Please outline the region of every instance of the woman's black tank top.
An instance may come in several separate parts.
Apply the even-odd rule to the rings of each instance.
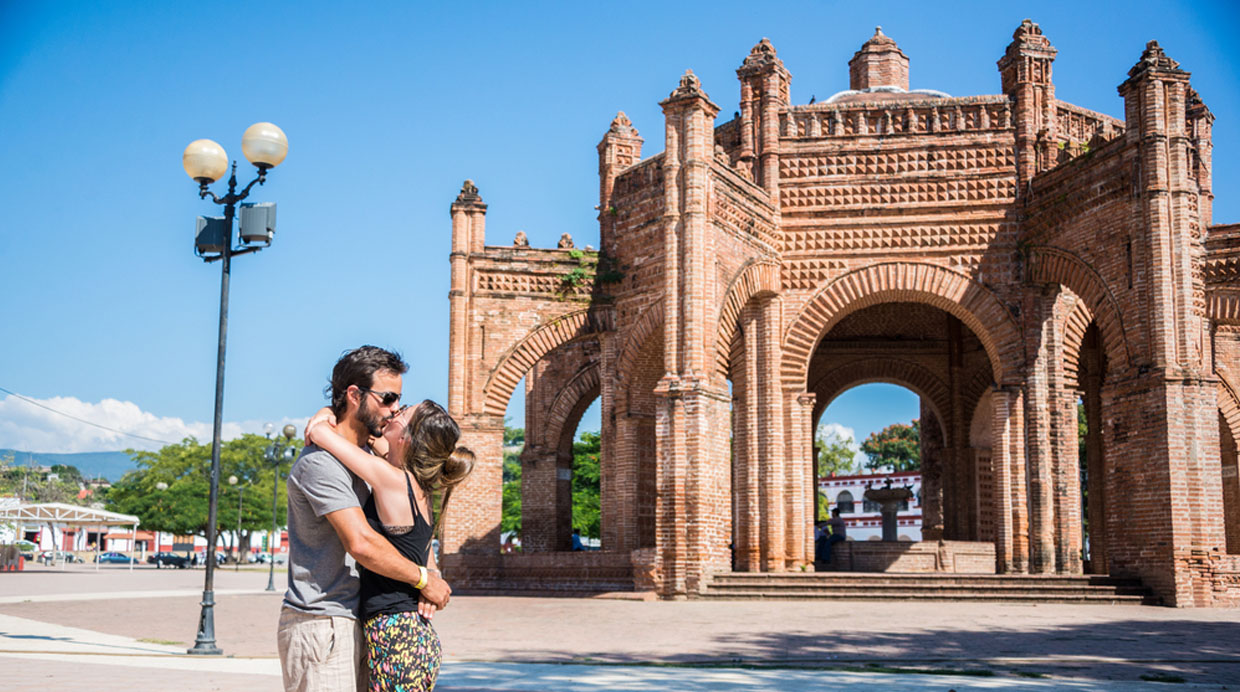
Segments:
[[[360,609],[363,622],[373,616],[416,611],[420,592],[411,584],[388,578],[365,569],[358,564],[360,580]],[[405,558],[418,565],[426,566],[429,547],[432,535],[432,523],[418,511],[408,474],[405,474],[409,500],[414,520],[413,528],[407,532],[394,534],[388,531],[379,518],[373,492],[363,508],[364,513],[371,527],[386,538]]]

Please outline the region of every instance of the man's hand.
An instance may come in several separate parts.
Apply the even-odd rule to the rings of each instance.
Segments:
[[[428,570],[427,576],[428,580],[426,585],[421,590],[421,601],[419,604],[419,612],[422,612],[422,603],[426,601],[430,605],[438,609],[442,609],[446,607],[450,598],[451,592],[451,588],[448,584],[440,575],[435,572]]]
[[[432,620],[437,609],[435,605],[431,603],[424,598],[420,598],[418,604],[417,612],[426,619],[428,620]]]

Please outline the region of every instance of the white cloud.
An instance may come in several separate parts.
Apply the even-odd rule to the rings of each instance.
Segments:
[[[864,457],[854,429],[837,423],[820,423],[816,432],[816,439],[819,441],[831,442],[836,440],[843,441],[849,441],[848,447],[854,451],[858,460],[863,459]]]
[[[97,403],[85,402],[73,397],[59,397],[26,400],[10,394],[0,401],[0,447],[34,452],[65,453],[124,450],[128,448],[153,450],[191,436],[205,443],[212,438],[212,422],[187,422],[175,417],[161,417],[143,410],[134,403],[105,399]],[[222,428],[222,439],[229,440],[248,432],[262,434],[266,421],[225,422]],[[307,419],[285,419],[272,421],[278,429],[288,422],[297,426],[299,434]]]

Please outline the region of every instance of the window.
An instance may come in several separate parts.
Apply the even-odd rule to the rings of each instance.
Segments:
[[[863,509],[862,511],[866,513],[879,512],[881,511],[881,505],[874,501],[867,499],[863,499]]]
[[[846,514],[855,513],[853,495],[847,490],[839,492],[836,499],[836,504],[841,514]]]

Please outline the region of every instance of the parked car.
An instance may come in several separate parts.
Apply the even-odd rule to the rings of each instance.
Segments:
[[[35,552],[37,549],[37,545],[31,541],[19,540],[16,544],[22,557],[29,561],[33,561],[35,556]]]
[[[96,556],[95,561],[102,564],[137,564],[137,559],[130,557],[119,552],[106,552]]]
[[[150,564],[154,564],[158,568],[165,566],[172,566],[181,569],[190,567],[190,559],[182,555],[170,552],[159,552],[148,556],[146,561]]]
[[[255,562],[263,564],[268,564],[273,560],[271,553],[263,552],[255,554]],[[279,553],[274,556],[274,560],[276,564],[285,564],[287,560],[287,555],[284,553]]]
[[[44,551],[38,555],[39,562],[49,565],[56,562],[63,561],[68,563],[83,562],[83,559],[71,552],[55,550],[57,551]]]

